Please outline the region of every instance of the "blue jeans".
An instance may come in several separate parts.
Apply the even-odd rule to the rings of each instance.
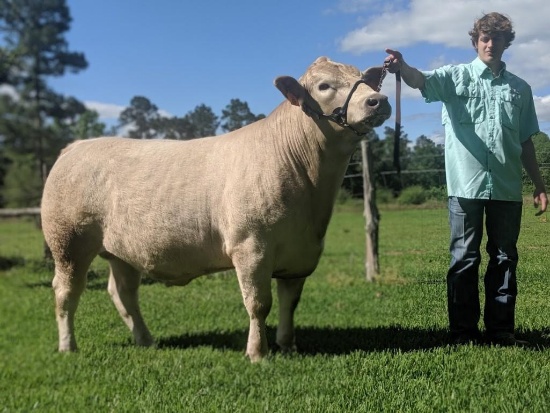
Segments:
[[[447,290],[449,322],[451,334],[456,336],[462,334],[479,334],[478,325],[480,317],[480,305],[478,285],[478,272],[481,261],[480,247],[483,235],[483,227],[484,215],[487,238],[486,249],[489,259],[484,279],[485,294],[484,323],[488,335],[514,334],[514,314],[517,291],[516,274],[518,255],[516,246],[520,230],[522,210],[522,203],[518,202],[457,198],[450,196],[448,203],[451,238],[450,243],[451,261],[447,276]]]

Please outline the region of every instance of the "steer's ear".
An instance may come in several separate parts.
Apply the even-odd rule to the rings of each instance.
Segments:
[[[368,86],[372,88],[375,92],[378,88],[383,71],[383,67],[382,66],[378,66],[376,67],[371,67],[367,69],[363,72],[363,78]]]
[[[292,77],[288,76],[279,76],[274,81],[275,86],[279,89],[288,101],[293,105],[297,106],[301,106],[304,100],[306,95],[306,91],[300,84],[297,80]]]

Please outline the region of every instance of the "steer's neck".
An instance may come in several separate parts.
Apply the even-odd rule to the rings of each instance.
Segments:
[[[314,191],[312,202],[312,212],[319,222],[319,228],[326,228],[331,217],[335,200],[341,187],[342,183],[352,151],[343,153],[341,152],[337,153],[335,148],[329,148],[320,155],[319,169],[317,175],[313,177],[315,186],[318,190]]]
[[[298,108],[283,103],[278,109],[280,113],[273,113],[278,131],[277,139],[281,146],[280,150],[285,153],[287,167],[296,171],[297,179],[307,180],[304,185],[311,188],[310,199],[310,212],[323,236],[331,216],[334,202],[342,183],[344,175],[352,153],[357,146],[359,138],[334,126],[326,121],[315,121],[306,115]]]

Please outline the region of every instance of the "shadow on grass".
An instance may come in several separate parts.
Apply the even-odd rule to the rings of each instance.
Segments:
[[[0,271],[6,271],[14,267],[20,266],[24,266],[25,264],[25,259],[22,257],[16,256],[12,256],[8,257],[0,256]]]
[[[54,275],[54,268],[52,263],[51,268],[47,266],[51,264],[47,262],[44,263],[40,262],[36,264],[36,268],[31,268],[36,272],[39,268],[44,268],[48,274],[48,278],[39,281],[26,283],[26,286],[30,288],[52,288],[52,282]],[[93,290],[107,290],[107,282],[105,279],[105,274],[90,270],[87,274],[87,284],[86,288]]]
[[[107,290],[109,273],[105,271],[88,270],[87,275],[87,280],[86,289],[90,290],[97,291]],[[50,273],[51,271],[51,277],[46,280],[30,283],[26,283],[27,287],[32,288],[51,288],[51,283],[53,279],[54,273],[53,264]],[[144,276],[141,281],[141,285],[149,285],[158,283],[162,282]]]
[[[296,329],[298,352],[302,355],[338,355],[349,354],[359,350],[369,352],[382,351],[386,350],[407,352],[421,350],[427,350],[451,344],[448,338],[448,331],[443,329],[437,330],[431,330],[393,326],[386,327],[362,328],[327,328],[305,327]],[[239,351],[246,349],[247,334],[246,330],[227,332],[211,332],[191,334],[161,338],[158,341],[158,348],[178,348],[182,349],[202,346]],[[538,351],[550,348],[550,331],[527,331],[519,335],[531,343],[529,350]],[[278,351],[275,342],[275,328],[268,328],[268,339],[273,353]]]

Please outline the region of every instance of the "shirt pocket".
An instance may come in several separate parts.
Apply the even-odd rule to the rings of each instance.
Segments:
[[[462,84],[456,86],[456,95],[457,99],[456,104],[456,108],[459,121],[464,124],[477,124],[483,122],[486,116],[484,106],[484,91],[476,84],[471,83],[466,85]]]
[[[501,101],[501,117],[503,126],[513,130],[519,130],[520,117],[521,103],[521,97],[518,91],[512,90],[506,90],[502,92]]]

